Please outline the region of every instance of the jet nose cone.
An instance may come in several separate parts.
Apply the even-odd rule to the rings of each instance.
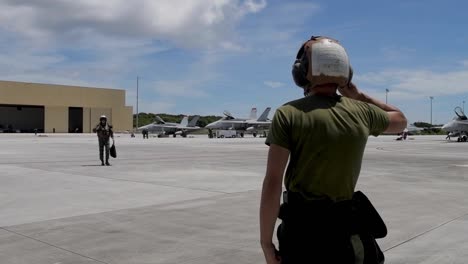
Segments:
[[[207,125],[206,124],[205,128],[210,129],[214,128],[214,123],[211,123]]]

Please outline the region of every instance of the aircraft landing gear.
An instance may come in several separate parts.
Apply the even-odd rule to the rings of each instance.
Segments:
[[[465,135],[461,136],[457,139],[457,142],[467,142],[468,141],[468,137]]]

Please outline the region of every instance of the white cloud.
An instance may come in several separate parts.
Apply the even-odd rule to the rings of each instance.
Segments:
[[[386,70],[379,72],[369,73],[357,76],[358,85],[361,83],[368,87],[375,87],[383,89],[387,88],[390,89],[393,95],[401,99],[410,99],[431,96],[455,95],[465,93],[467,92],[468,82],[468,70],[462,70],[447,72],[437,72],[425,70],[411,69],[406,70]]]
[[[138,108],[138,112],[142,113],[142,112],[147,113],[172,113],[178,109],[174,108],[178,105],[174,101],[170,100],[152,100],[146,97],[144,93],[140,93],[139,98]],[[133,106],[134,113],[137,113],[136,104],[136,90],[127,91],[126,97],[126,104]]]
[[[320,6],[312,1],[281,1],[276,4],[266,9],[255,17],[255,23],[250,26],[246,26],[241,30],[239,42],[244,43],[249,51],[254,51],[256,55],[265,55],[269,57],[278,56],[282,57],[287,56],[292,57],[304,40],[308,39],[311,35],[302,35],[303,30],[312,27],[308,22],[309,18],[313,16],[320,11]]]
[[[162,101],[157,101],[151,102],[143,101],[139,103],[139,112],[152,113],[171,113],[178,110],[174,109],[176,105],[176,104],[172,102]],[[137,109],[133,110],[136,111],[136,110]]]
[[[381,48],[382,55],[383,53],[383,58],[390,61],[400,61],[405,59],[409,59],[416,52],[414,51],[416,50],[405,47],[393,46],[389,46]]]
[[[154,91],[158,93],[159,96],[174,97],[204,97],[208,95],[207,93],[200,88],[200,86],[204,81],[188,80],[160,80],[162,81],[157,81],[150,85]]]
[[[273,88],[278,88],[284,86],[284,83],[275,81],[264,81],[264,83],[265,85],[270,87]]]
[[[244,5],[249,12],[251,12],[255,13],[260,11],[266,7],[266,0],[254,1],[256,0],[246,0],[244,4]]]
[[[237,26],[247,15],[257,13],[266,8],[266,0],[138,0],[133,1],[117,0],[102,1],[96,0],[67,1],[61,0],[0,0],[0,48],[3,52],[0,56],[0,79],[32,82],[55,83],[74,85],[123,88],[122,81],[142,73],[146,74],[152,69],[162,67],[178,69],[178,62],[164,65],[153,59],[153,54],[179,48],[190,49],[183,55],[191,55],[192,50],[199,53],[183,63],[189,65],[189,69],[185,69],[181,78],[152,82],[153,90],[162,96],[183,97],[199,97],[206,96],[203,86],[207,75],[215,76],[214,67],[225,57],[225,52],[244,52],[248,50],[237,36]]]
[[[244,52],[248,50],[247,48],[239,44],[233,42],[227,41],[224,41],[220,42],[220,47],[221,47],[226,50],[231,51]]]
[[[216,48],[220,40],[230,37],[235,24],[246,15],[259,12],[266,7],[266,0],[158,0],[136,0],[132,1],[120,0],[110,0],[106,1],[94,0],[68,1],[58,0],[0,0],[0,26],[6,31],[17,33],[32,39],[44,41],[59,39],[78,39],[91,35],[113,36],[119,38],[141,38],[166,41],[186,48],[197,47],[207,47]]]

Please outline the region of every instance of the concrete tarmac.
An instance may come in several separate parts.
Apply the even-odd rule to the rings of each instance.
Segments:
[[[205,135],[194,138],[132,138],[128,135],[118,135],[116,139],[118,158],[111,160],[112,167],[101,167],[98,158],[97,138],[93,135],[64,135],[54,134],[46,136],[0,134],[0,264],[89,264],[102,263],[115,264],[192,263],[264,263],[259,243],[258,211],[261,186],[265,170],[267,149],[260,138],[226,139],[208,139]],[[467,157],[468,143],[445,142],[445,136],[419,136],[403,142],[394,141],[395,136],[369,138],[358,188],[366,193],[387,223],[390,234],[379,242],[386,255],[386,263],[465,263],[468,258],[468,163]]]

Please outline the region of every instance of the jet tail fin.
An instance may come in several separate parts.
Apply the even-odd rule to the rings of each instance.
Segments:
[[[271,107],[267,107],[260,117],[259,117],[257,121],[266,121],[268,120],[268,116],[271,109]]]
[[[194,116],[190,122],[188,123],[188,127],[195,127],[197,123],[200,118],[200,116]]]
[[[188,124],[188,116],[183,116],[185,117],[181,120],[180,125],[186,127]]]
[[[249,119],[252,120],[258,119],[257,118],[257,108],[252,108],[251,110]]]

